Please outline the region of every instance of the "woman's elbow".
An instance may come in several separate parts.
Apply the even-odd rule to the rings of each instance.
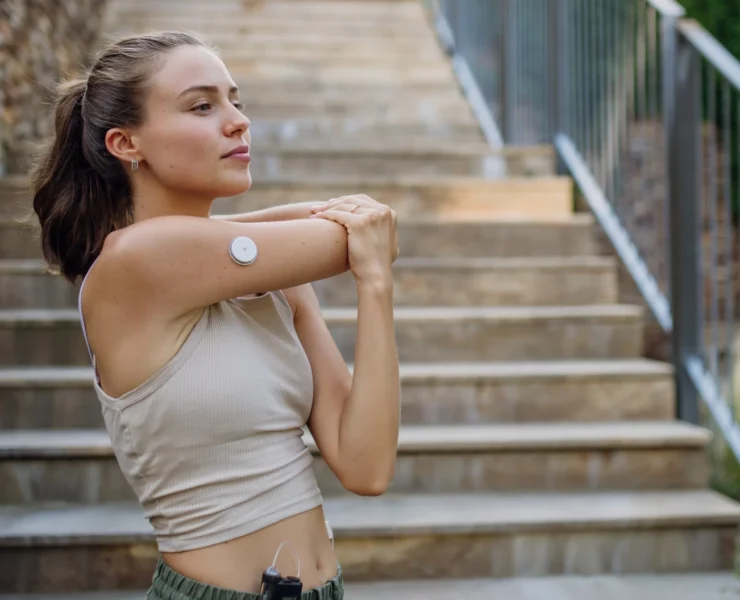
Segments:
[[[385,493],[391,485],[394,475],[393,471],[385,474],[374,476],[367,474],[363,477],[344,478],[340,481],[346,490],[359,496],[376,497]]]

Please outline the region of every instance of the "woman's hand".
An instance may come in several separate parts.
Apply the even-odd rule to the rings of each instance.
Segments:
[[[344,226],[348,235],[348,255],[350,268],[358,282],[381,282],[390,283],[392,279],[391,267],[399,252],[397,234],[397,219],[395,211],[365,195],[350,195],[333,199],[323,204],[313,207],[311,218],[322,218],[334,221]]]

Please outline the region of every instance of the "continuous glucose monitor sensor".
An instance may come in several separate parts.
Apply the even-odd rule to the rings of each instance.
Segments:
[[[257,247],[254,241],[250,237],[240,236],[242,237],[237,237],[232,240],[229,247],[230,256],[234,262],[240,265],[250,265],[256,261],[258,253]]]

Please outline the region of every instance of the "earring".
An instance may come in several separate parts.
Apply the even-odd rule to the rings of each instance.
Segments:
[[[132,171],[138,171],[139,169],[139,164],[137,159],[134,159],[131,164],[132,166]]]

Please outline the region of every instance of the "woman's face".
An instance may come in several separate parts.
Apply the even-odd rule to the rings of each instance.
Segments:
[[[136,131],[138,146],[148,170],[161,186],[183,193],[184,197],[201,196],[211,198],[231,196],[246,191],[251,185],[249,166],[250,155],[243,150],[231,157],[224,156],[242,146],[251,145],[249,121],[241,111],[236,86],[222,61],[209,49],[197,46],[182,46],[167,53],[151,84],[145,106],[145,121]]]

